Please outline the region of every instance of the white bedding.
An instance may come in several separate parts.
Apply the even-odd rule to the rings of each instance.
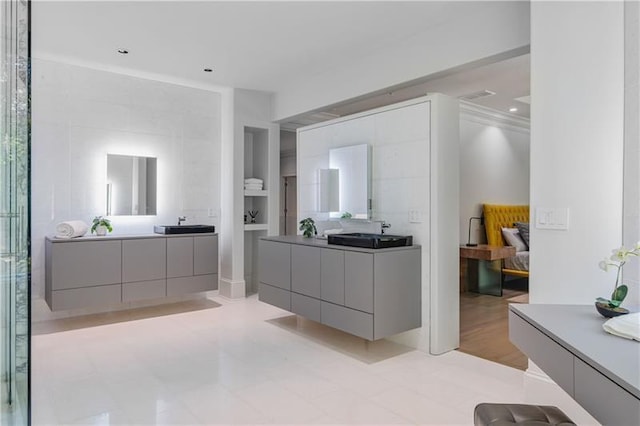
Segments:
[[[529,251],[520,251],[522,252],[517,252],[516,256],[504,259],[504,268],[509,269],[527,271],[529,270]]]

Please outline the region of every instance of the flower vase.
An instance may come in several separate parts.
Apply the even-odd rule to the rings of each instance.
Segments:
[[[102,225],[100,225],[96,227],[96,235],[99,236],[106,236],[107,232],[107,227]]]

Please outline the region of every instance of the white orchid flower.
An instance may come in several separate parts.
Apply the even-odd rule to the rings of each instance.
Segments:
[[[609,262],[608,264],[608,259],[605,259],[599,262],[599,268],[604,271],[607,272],[608,272]]]

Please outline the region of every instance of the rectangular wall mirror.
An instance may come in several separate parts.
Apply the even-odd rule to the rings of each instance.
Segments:
[[[157,158],[107,154],[107,215],[157,215],[156,207],[157,185],[156,179],[157,171]]]
[[[329,168],[338,170],[339,202],[339,209],[330,213],[330,218],[350,217],[354,219],[370,219],[370,203],[371,193],[370,189],[371,175],[371,165],[370,157],[371,147],[367,144],[362,144],[351,146],[329,149]]]

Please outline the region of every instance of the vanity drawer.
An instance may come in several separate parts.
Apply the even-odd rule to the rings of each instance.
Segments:
[[[201,292],[215,290],[218,288],[217,283],[217,274],[211,274],[209,275],[202,275],[187,277],[171,278],[167,279],[167,296],[174,296],[183,294]]]
[[[371,314],[326,302],[321,301],[321,323],[344,331],[369,340],[373,340],[373,315]]]
[[[100,241],[47,243],[47,261],[50,265],[49,284],[52,290],[61,290],[121,283],[121,264],[122,258],[121,241],[104,240]]]
[[[321,304],[319,299],[317,299],[292,292],[291,295],[291,312],[295,313],[309,319],[319,322],[321,321]]]
[[[259,285],[259,300],[265,303],[267,303],[285,310],[291,311],[291,292],[289,291],[260,282]]]
[[[584,407],[588,407],[591,414],[603,424],[624,426],[629,425],[640,425],[640,400],[622,388],[581,360],[576,357],[575,362],[575,392],[574,399]],[[607,401],[606,405],[601,403]]]
[[[122,301],[125,302],[161,298],[166,297],[167,289],[166,280],[155,280],[153,281],[146,281],[131,283],[124,283],[122,286]]]
[[[51,310],[63,310],[105,306],[121,304],[121,297],[122,287],[120,283],[119,284],[111,285],[52,291],[52,295]]]
[[[509,337],[512,343],[516,346],[543,370],[563,389],[571,396],[574,396],[574,356],[568,351],[527,322],[516,314],[510,311],[509,314]]]

